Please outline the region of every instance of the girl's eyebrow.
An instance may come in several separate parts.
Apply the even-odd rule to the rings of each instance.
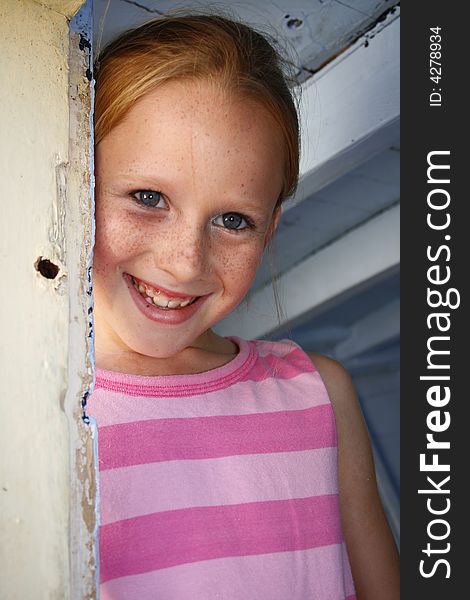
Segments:
[[[114,173],[114,178],[120,182],[128,182],[130,179],[133,182],[138,182],[140,186],[144,182],[148,182],[152,185],[160,185],[165,183],[164,178],[155,176],[154,174],[147,174],[130,170],[126,171],[118,172]]]
[[[270,207],[263,206],[259,201],[252,202],[243,200],[243,206],[240,207],[240,210],[256,214],[260,216],[269,216],[270,212]]]

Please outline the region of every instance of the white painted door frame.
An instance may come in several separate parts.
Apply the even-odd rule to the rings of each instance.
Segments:
[[[5,285],[0,316],[3,341],[1,353],[0,511],[1,515],[0,596],[8,600],[71,599],[97,598],[97,561],[96,484],[93,428],[83,420],[83,404],[92,383],[91,344],[91,282],[92,216],[91,87],[87,71],[90,67],[91,5],[81,8],[85,0],[1,0],[0,25],[2,100],[0,115],[0,167],[2,171],[2,205],[0,243],[0,265]]]

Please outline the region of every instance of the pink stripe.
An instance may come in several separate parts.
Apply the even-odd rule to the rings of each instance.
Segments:
[[[303,374],[291,379],[284,380],[266,379],[261,384],[237,383],[222,392],[216,391],[200,395],[184,397],[152,397],[130,396],[117,392],[112,392],[102,389],[96,389],[87,401],[87,413],[96,417],[99,427],[125,423],[132,421],[140,421],[154,419],[157,414],[159,418],[185,418],[258,413],[305,409],[311,406],[329,403],[329,399],[324,385],[318,372]]]
[[[252,369],[241,378],[240,381],[261,381],[268,378],[283,379],[288,379],[293,378],[305,372],[313,372],[316,370],[311,361],[305,361],[305,353],[295,348],[283,358],[270,354],[263,357],[259,356]]]
[[[339,503],[337,494],[307,498],[223,506],[203,507],[162,512],[117,522],[100,528],[100,569],[102,582],[119,577],[165,568],[180,564],[229,556],[252,555],[310,548],[340,543],[342,539],[338,516],[339,512]],[[227,535],[227,531],[235,531],[237,536]]]
[[[111,580],[100,586],[100,600],[115,600],[122,599],[155,600],[155,598],[173,598],[197,600],[206,600],[210,598],[219,598],[225,600],[326,600],[356,600],[352,589],[348,589],[343,580],[348,578],[348,572],[343,578],[341,568],[341,546],[336,544],[312,549],[257,555],[220,558],[194,563],[189,563],[155,571]]]
[[[192,419],[164,419],[144,421],[101,428],[98,437],[100,470],[166,460],[211,458],[234,455],[293,451],[336,446],[336,433],[334,417],[331,405],[327,404],[303,410],[246,415],[210,417],[200,417]]]
[[[278,341],[260,340],[253,340],[256,345],[256,349],[259,356],[266,356],[267,354],[271,354],[276,356],[283,357],[287,354],[291,352],[292,350],[300,348],[296,342],[287,338]]]
[[[100,475],[100,495],[101,501],[100,520],[102,525],[117,521],[151,513],[201,506],[227,505],[270,500],[284,500],[287,496],[296,498],[337,493],[336,448],[320,448],[306,451],[269,454],[233,456],[214,459],[192,460],[179,460],[152,463],[102,471]]]

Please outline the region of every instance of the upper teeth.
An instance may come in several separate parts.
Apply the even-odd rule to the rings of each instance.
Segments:
[[[187,306],[195,297],[187,299],[180,299],[167,297],[161,290],[156,290],[150,286],[139,283],[133,278],[132,279],[133,285],[146,299],[149,303],[153,303],[162,308],[174,308]]]

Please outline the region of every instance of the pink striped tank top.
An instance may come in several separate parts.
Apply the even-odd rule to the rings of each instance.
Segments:
[[[274,342],[229,337],[240,349],[236,357],[226,365],[203,373],[186,375],[140,376],[98,370],[94,392],[89,399],[88,413],[96,418],[98,433],[100,508],[100,599],[108,600],[355,600],[354,588],[340,523],[337,472],[337,441],[335,419],[324,384],[308,356],[291,339]]]

